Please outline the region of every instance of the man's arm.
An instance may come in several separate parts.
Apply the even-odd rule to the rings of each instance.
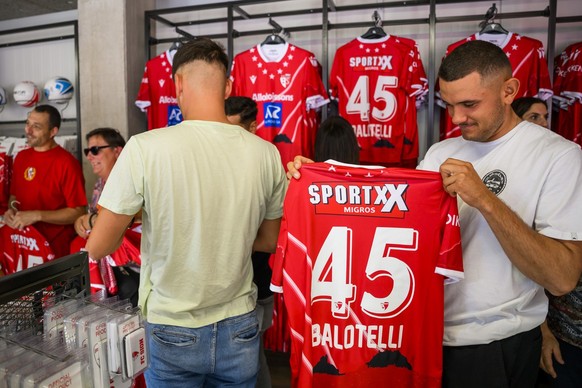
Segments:
[[[16,212],[13,218],[14,222],[18,229],[31,225],[37,222],[44,222],[59,225],[65,225],[74,224],[75,220],[86,212],[86,208],[82,206],[81,207],[69,208],[64,208],[56,210],[42,210],[20,211]]]
[[[274,253],[275,251],[281,222],[281,218],[270,220],[264,219],[260,226],[258,231],[257,236],[253,244],[253,251],[256,251]]]
[[[134,216],[115,213],[103,207],[99,212],[98,220],[94,223],[93,228],[90,234],[85,248],[88,252],[90,258],[98,260],[109,254],[113,253],[121,244],[125,231],[131,222]]]
[[[452,195],[459,195],[466,204],[479,210],[489,225],[507,256],[522,273],[555,295],[564,295],[575,288],[582,273],[582,242],[559,240],[547,237],[537,232],[530,227],[509,207],[486,187],[470,163],[454,159],[448,159],[441,165],[440,170],[445,190]]]

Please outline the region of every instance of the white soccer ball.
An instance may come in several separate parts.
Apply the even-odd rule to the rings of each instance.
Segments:
[[[15,86],[13,92],[13,96],[16,103],[22,106],[26,107],[30,107],[34,106],[38,103],[40,98],[40,94],[37,88],[33,82],[29,81],[23,81]]]

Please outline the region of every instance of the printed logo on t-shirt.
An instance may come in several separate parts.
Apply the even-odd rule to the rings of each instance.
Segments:
[[[499,170],[493,170],[485,175],[482,180],[488,189],[496,195],[498,196],[504,189],[507,183],[507,176],[503,171]]]
[[[26,169],[25,168],[24,175],[25,180],[30,181],[31,181],[35,178],[36,174],[36,170],[34,167],[30,167]]]
[[[176,105],[169,105],[168,108],[168,126],[172,126],[178,124],[183,121],[182,120],[182,114],[180,108]]]
[[[274,102],[266,102],[263,104],[264,118],[264,123],[265,127],[278,127],[278,128],[282,126],[283,119],[282,108],[282,103]]]

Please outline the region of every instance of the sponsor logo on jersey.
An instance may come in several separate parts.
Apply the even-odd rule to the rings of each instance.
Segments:
[[[24,175],[25,180],[30,181],[31,181],[35,178],[36,174],[36,170],[34,167],[30,167],[26,169],[25,168]]]
[[[178,124],[183,121],[182,114],[180,108],[176,105],[169,105],[168,108],[168,126],[170,126]]]
[[[253,75],[249,77],[252,84],[254,85],[256,81],[257,77],[254,75]]]
[[[274,102],[266,102],[263,104],[264,118],[264,123],[265,127],[274,127],[281,128],[283,120],[282,103]]]
[[[499,170],[493,170],[485,175],[482,180],[489,190],[498,196],[502,192],[506,186],[507,182],[507,176],[503,171]]]
[[[159,81],[158,79],[158,82],[161,88],[162,87],[163,87],[165,83],[165,80],[164,79],[160,79]]]
[[[36,239],[31,237],[27,237],[19,234],[11,234],[10,238],[13,244],[16,244],[31,251],[40,251]]]
[[[308,188],[308,192],[311,204],[315,205],[315,210],[317,214],[328,214],[351,215],[396,218],[403,218],[408,209],[405,194],[409,184],[400,182],[376,184],[372,184],[368,182],[360,182],[340,183],[332,182],[330,183],[313,183]]]
[[[391,63],[392,59],[392,55],[383,55],[381,56],[371,56],[351,57],[349,60],[349,65],[355,70],[361,71],[366,70],[392,70],[393,68]]]
[[[274,101],[294,101],[294,96],[290,94],[289,95],[285,94],[263,93],[253,93],[252,98],[253,100],[257,102]]]
[[[176,97],[168,96],[160,96],[159,99],[158,103],[161,104],[177,104],[178,102]]]

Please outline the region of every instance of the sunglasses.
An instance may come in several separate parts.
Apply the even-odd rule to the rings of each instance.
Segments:
[[[93,146],[88,148],[84,148],[83,151],[85,156],[88,156],[89,152],[90,153],[94,156],[98,155],[101,149],[113,147],[114,146],[108,145],[104,145],[106,146]]]

